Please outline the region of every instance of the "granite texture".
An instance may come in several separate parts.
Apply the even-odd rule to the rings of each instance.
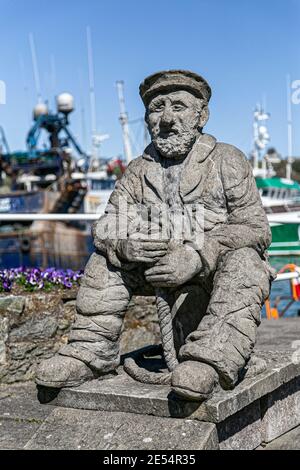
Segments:
[[[40,427],[49,414],[53,411],[53,407],[40,404],[37,398],[36,386],[31,382],[19,384],[0,385],[0,450],[15,449],[13,450],[22,449],[33,435]]]
[[[266,443],[270,442],[294,428],[300,424],[300,375],[292,380],[285,383],[272,393],[264,397],[262,401],[262,441]]]
[[[268,444],[259,449],[261,450],[300,450],[300,426],[297,426],[297,427],[284,434]]]
[[[67,340],[71,326],[75,318],[76,311],[75,304],[77,290],[55,293],[36,293],[21,295],[0,295],[0,383],[12,383],[23,381],[32,380],[36,366],[42,359],[52,357]],[[122,353],[160,342],[160,333],[154,297],[145,297],[135,296],[130,303],[126,317],[120,343],[120,349]]]
[[[25,449],[37,449],[48,450],[52,449],[111,450],[214,450],[219,448],[216,427],[210,423],[202,423],[190,420],[183,420],[162,418],[144,415],[134,415],[126,413],[113,413],[96,411],[70,410],[57,408],[46,420],[36,433],[26,445]]]
[[[261,414],[260,401],[257,400],[244,408],[240,411],[229,417],[217,425],[217,428],[220,450],[252,450],[257,448],[262,442],[261,423]]]
[[[17,296],[13,295],[0,296],[0,382],[7,383],[30,380],[34,377],[35,366],[41,359],[51,357],[67,340],[67,335],[75,315],[75,304],[76,292],[66,294],[68,293],[40,293],[26,294]]]

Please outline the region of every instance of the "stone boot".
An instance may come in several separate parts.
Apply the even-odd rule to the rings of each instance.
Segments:
[[[43,386],[53,388],[74,387],[78,386],[84,382],[92,379],[96,377],[92,370],[83,362],[77,359],[71,357],[56,355],[53,357],[43,361],[39,364],[36,370],[35,379],[36,383]]]
[[[172,374],[171,382],[173,391],[179,396],[188,400],[203,401],[209,398],[212,394],[214,388],[218,381],[218,374],[212,367],[207,364],[194,361],[187,361],[179,364],[175,369]]]

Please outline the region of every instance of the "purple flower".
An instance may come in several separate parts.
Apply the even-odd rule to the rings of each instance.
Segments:
[[[4,289],[4,291],[9,292],[11,289],[11,284],[9,280],[4,280],[2,284]]]
[[[0,270],[0,290],[9,292],[12,288],[14,283],[18,283],[19,285],[23,285],[25,289],[32,291],[37,289],[41,290],[44,288],[50,289],[49,288],[57,286],[62,288],[69,289],[78,284],[79,279],[83,276],[83,270],[75,271],[71,269],[64,270],[51,267],[46,269],[34,268],[26,268],[22,266],[17,268],[7,269]]]
[[[72,283],[70,281],[66,281],[62,284],[67,288],[72,288]]]

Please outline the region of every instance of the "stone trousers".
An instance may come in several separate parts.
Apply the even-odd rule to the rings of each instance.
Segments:
[[[213,276],[209,279],[201,279],[201,274],[185,285],[167,290],[169,294],[169,301],[173,316],[173,327],[175,347],[180,361],[193,360],[210,364],[217,370],[223,388],[232,388],[238,380],[240,373],[249,359],[255,343],[257,326],[259,325],[262,305],[269,295],[270,285],[270,275],[267,265],[260,257],[256,251],[250,248],[243,248],[226,253],[221,259]],[[102,374],[113,370],[119,365],[120,357],[119,346],[124,317],[130,300],[133,294],[151,293],[151,286],[145,282],[142,268],[129,271],[120,270],[111,265],[104,255],[93,253],[86,267],[77,298],[77,315],[69,337],[69,342],[58,352],[63,355],[74,357],[84,362]]]

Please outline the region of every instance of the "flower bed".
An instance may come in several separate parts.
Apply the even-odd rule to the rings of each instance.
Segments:
[[[49,291],[58,287],[64,289],[71,289],[79,285],[79,281],[83,274],[83,271],[74,271],[70,269],[63,270],[52,268],[43,269],[35,268],[28,268],[21,267],[16,268],[0,270],[0,293],[7,292],[14,292],[22,290],[31,292],[36,291]]]

